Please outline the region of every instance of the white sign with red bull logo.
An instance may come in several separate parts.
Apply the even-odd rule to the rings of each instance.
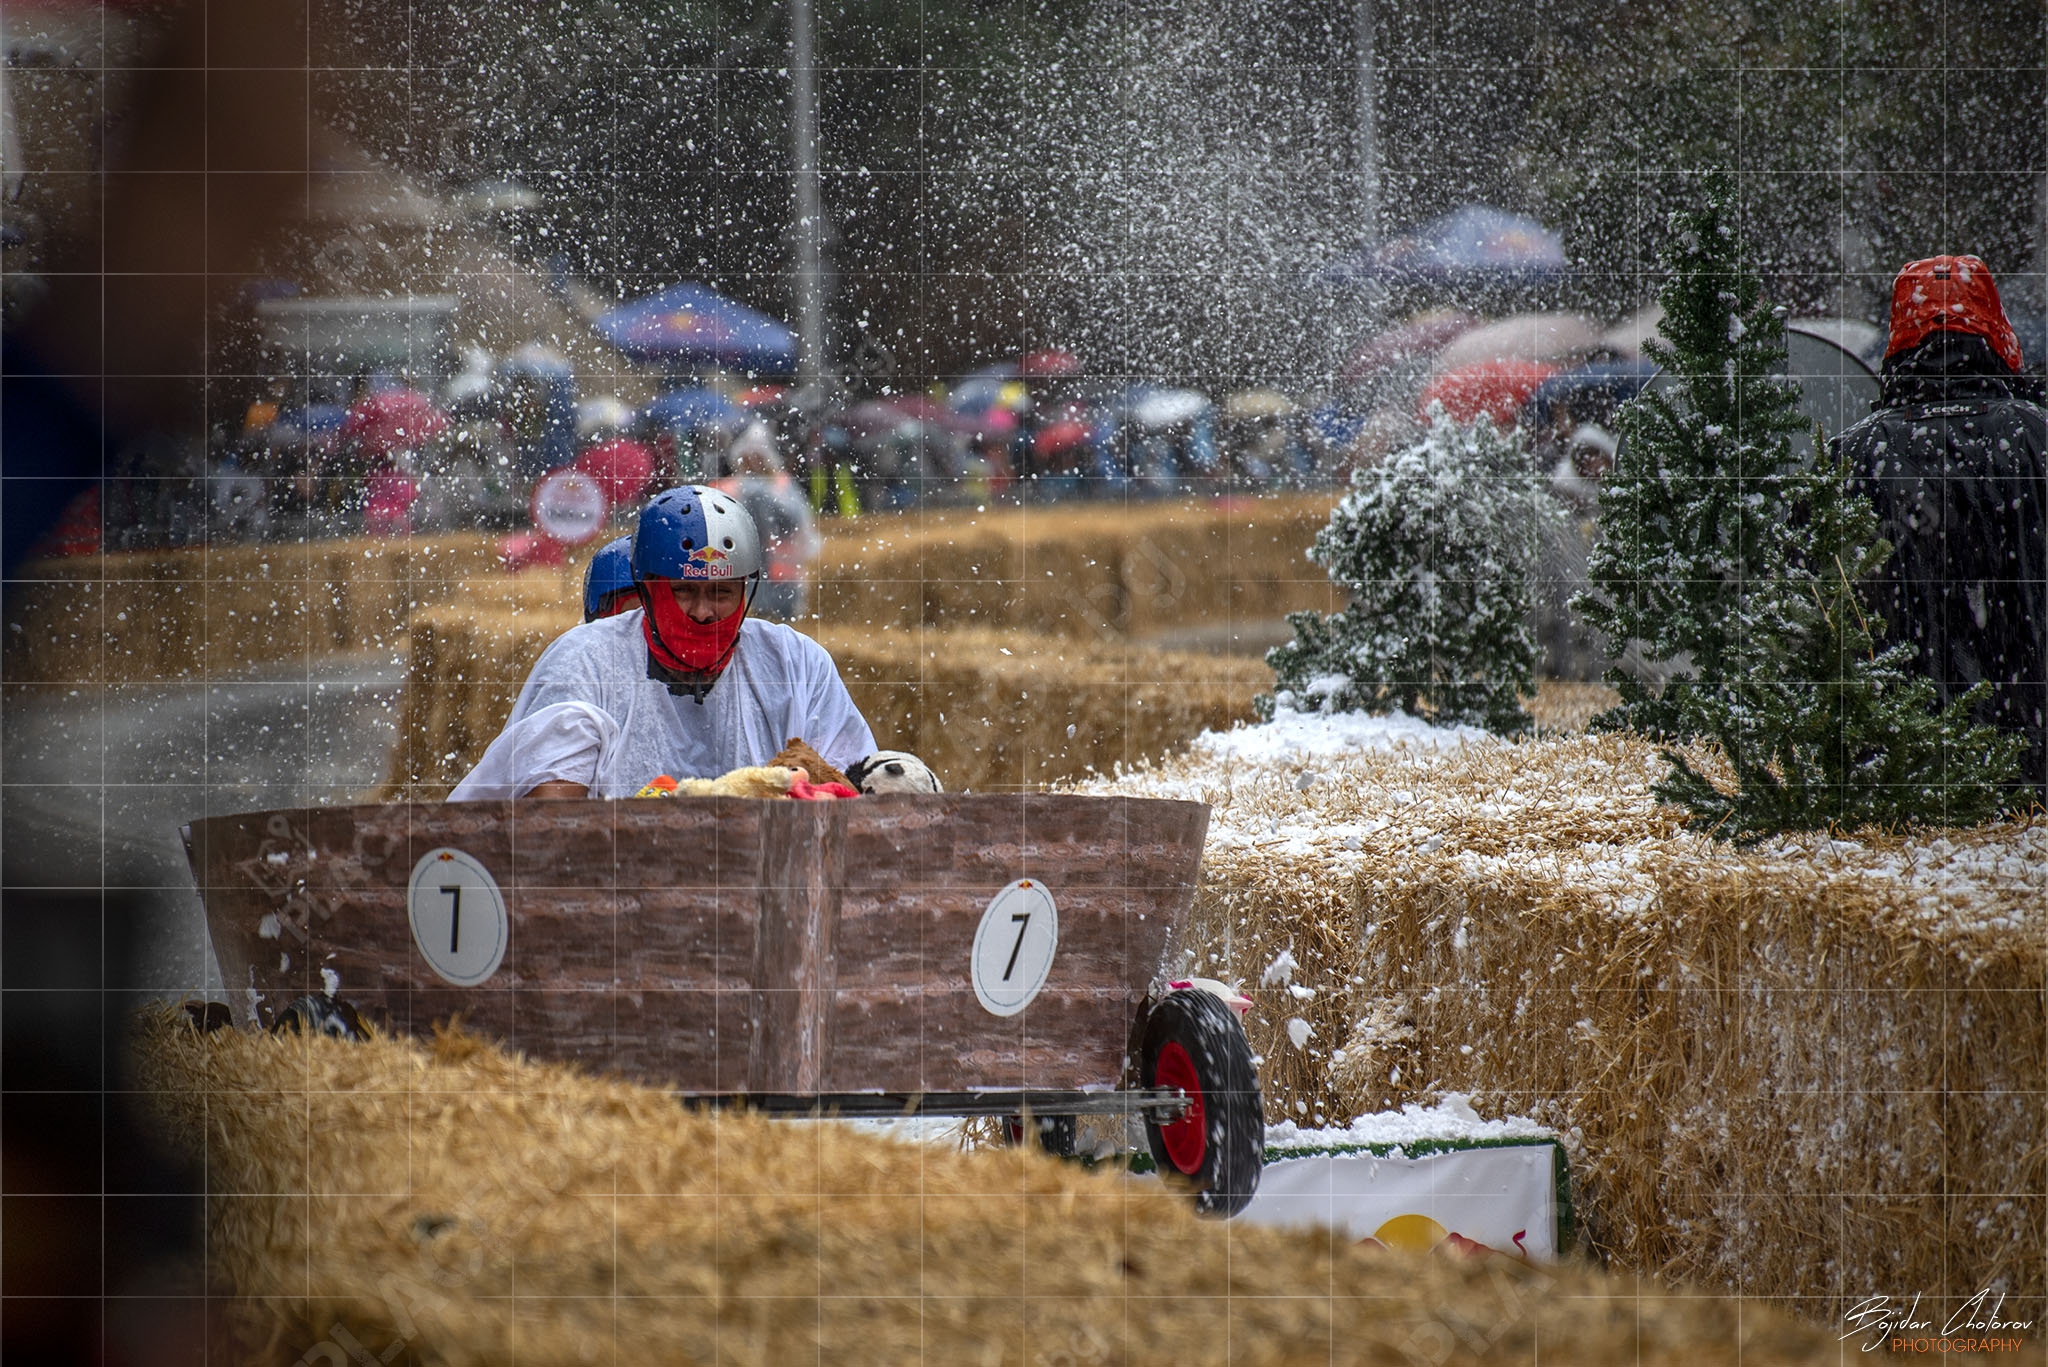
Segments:
[[[1268,1157],[1255,1197],[1237,1218],[1254,1223],[1295,1227],[1326,1226],[1357,1242],[1413,1251],[1495,1252],[1529,1260],[1554,1261],[1560,1252],[1558,1185],[1561,1161],[1554,1141],[1534,1141],[1444,1150],[1410,1158],[1401,1152],[1303,1153]]]
[[[609,506],[603,487],[594,477],[571,467],[562,467],[548,473],[537,482],[532,493],[530,511],[535,526],[547,536],[565,545],[581,545],[595,538],[604,528]]]

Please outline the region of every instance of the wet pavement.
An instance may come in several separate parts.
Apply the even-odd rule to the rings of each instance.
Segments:
[[[8,684],[0,692],[0,848],[9,887],[135,889],[141,922],[135,979],[124,986],[167,995],[223,995],[178,828],[195,818],[251,810],[346,803],[360,799],[382,781],[395,735],[405,666],[384,651],[314,660],[298,678],[280,681],[274,664],[259,678],[140,685]]]

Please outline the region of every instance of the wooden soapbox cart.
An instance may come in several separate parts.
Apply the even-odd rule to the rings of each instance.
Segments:
[[[1061,1147],[1079,1114],[1141,1115],[1159,1169],[1188,1178],[1203,1209],[1235,1214],[1256,1188],[1264,1134],[1254,1063],[1237,1017],[1212,993],[1162,982],[1165,955],[1192,902],[1209,811],[1202,803],[1061,795],[935,795],[813,802],[728,798],[396,804],[258,812],[196,821],[184,833],[230,1000],[244,1027],[424,1033],[451,1017],[534,1057],[577,1063],[674,1089],[689,1101],[796,1113],[1032,1116],[1051,1147]]]

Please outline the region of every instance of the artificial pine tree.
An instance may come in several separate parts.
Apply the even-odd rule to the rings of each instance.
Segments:
[[[1971,825],[1999,814],[2018,775],[2023,739],[1974,722],[1970,711],[1989,686],[1983,683],[1941,708],[1933,681],[1913,675],[1914,647],[1903,643],[1876,654],[1872,646],[1885,627],[1858,598],[1856,586],[1881,567],[1892,548],[1876,537],[1877,521],[1868,499],[1853,492],[1840,462],[1823,454],[1801,483],[1799,524],[1789,537],[1801,551],[1787,575],[1754,588],[1745,601],[1750,644],[1740,652],[1744,668],[1717,689],[1694,689],[1688,697],[1688,723],[1717,742],[1734,772],[1735,789],[1724,793],[1683,755],[1666,749],[1672,771],[1653,791],[1690,809],[1688,823],[1743,844],[1786,830],[1905,824]]]
[[[1560,513],[1525,453],[1485,418],[1464,430],[1437,410],[1425,441],[1357,473],[1308,555],[1351,595],[1349,605],[1335,614],[1292,613],[1295,639],[1268,652],[1266,661],[1276,672],[1276,693],[1255,700],[1261,718],[1271,719],[1277,704],[1303,710],[1425,713],[1440,724],[1473,724],[1508,735],[1530,725],[1519,698],[1533,691],[1537,648],[1529,625],[1540,538]]]
[[[1646,348],[1678,382],[1669,398],[1651,391],[1622,410],[1621,455],[1600,500],[1601,539],[1589,567],[1595,591],[1574,601],[1618,656],[1633,639],[1650,659],[1689,659],[1689,668],[1654,694],[1618,668],[1608,672],[1623,701],[1597,721],[1672,740],[1707,737],[1718,744],[1734,774],[1734,790],[1724,791],[1677,749],[1664,750],[1672,769],[1655,791],[1690,810],[1689,823],[1742,843],[1787,830],[1915,822],[1970,824],[1997,814],[2018,771],[2019,741],[1970,720],[1977,689],[1940,710],[1932,682],[1910,676],[1911,647],[1872,652],[1883,626],[1857,597],[1857,585],[1889,557],[1868,501],[1851,491],[1834,459],[1797,460],[1788,438],[1800,426],[1794,388],[1771,373],[1783,361],[1782,312],[1760,302],[1760,283],[1742,262],[1728,181],[1710,176],[1705,209],[1673,216],[1677,242],[1665,258],[1673,276],[1660,293],[1667,343]]]
[[[1707,178],[1705,207],[1673,214],[1674,242],[1663,258],[1671,276],[1659,292],[1664,341],[1646,341],[1645,350],[1677,383],[1670,395],[1649,390],[1619,414],[1620,451],[1600,498],[1600,538],[1588,562],[1593,591],[1579,595],[1572,606],[1604,636],[1616,661],[1634,644],[1647,659],[1682,662],[1682,672],[1656,693],[1616,664],[1605,675],[1622,700],[1594,725],[1674,738],[1684,736],[1687,696],[1727,680],[1740,653],[1747,594],[1780,576],[1797,466],[1789,437],[1802,427],[1795,388],[1783,376],[1782,312],[1762,302],[1760,280],[1742,262],[1731,182],[1718,173]]]

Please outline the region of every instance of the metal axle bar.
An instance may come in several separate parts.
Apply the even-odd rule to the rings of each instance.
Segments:
[[[981,1116],[1029,1114],[1036,1116],[1071,1115],[1115,1115],[1141,1112],[1160,1122],[1176,1119],[1186,1112],[1189,1100],[1178,1087],[1091,1092],[1040,1090],[901,1093],[835,1093],[807,1094],[766,1093],[678,1094],[683,1105],[723,1109],[750,1109],[773,1115],[835,1115],[845,1117],[899,1117],[923,1115]]]

